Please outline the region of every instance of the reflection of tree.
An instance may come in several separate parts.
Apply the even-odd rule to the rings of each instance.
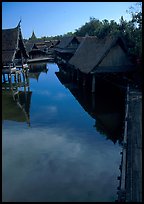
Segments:
[[[95,94],[91,94],[90,90],[84,87],[81,87],[72,85],[72,81],[68,83],[67,76],[61,72],[56,72],[56,74],[61,83],[66,86],[83,108],[91,117],[95,119],[95,123],[94,127],[96,127],[96,130],[107,137],[107,139],[108,139],[112,140],[115,144],[118,140],[120,144],[121,140],[122,142],[122,131],[124,115],[124,93],[119,90],[118,88],[111,85],[107,82],[105,82],[102,80],[97,80],[96,85],[96,90]]]

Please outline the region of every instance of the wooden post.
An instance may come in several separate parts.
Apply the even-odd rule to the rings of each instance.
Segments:
[[[11,81],[11,75],[12,74],[8,73],[8,78],[9,84]]]
[[[72,69],[72,81],[74,81],[74,71]]]
[[[83,86],[87,85],[86,84],[86,77],[87,76],[83,75]]]
[[[79,70],[77,68],[77,81],[79,81]]]
[[[22,70],[24,70],[23,63],[23,55],[21,51],[21,60],[22,66]]]
[[[92,93],[91,97],[92,101],[91,99],[92,103],[92,109],[94,112],[95,108],[95,93]]]
[[[93,75],[92,78],[92,93],[96,92],[95,91],[95,75]]]
[[[3,80],[5,84],[6,81],[5,74],[1,74],[3,75]]]
[[[14,81],[16,84],[16,71],[14,74]]]

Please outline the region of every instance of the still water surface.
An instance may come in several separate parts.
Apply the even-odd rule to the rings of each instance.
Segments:
[[[32,93],[30,105],[30,127],[26,121],[20,122],[13,120],[3,119],[2,128],[2,189],[3,201],[18,202],[18,201],[27,202],[66,201],[87,201],[91,202],[106,201],[110,201],[114,202],[117,198],[117,188],[119,184],[117,178],[120,174],[119,167],[121,160],[120,154],[121,148],[117,140],[115,143],[110,139],[107,138],[105,134],[97,130],[95,126],[96,121],[84,109],[68,89],[60,82],[55,73],[59,70],[56,64],[51,64],[47,64],[49,69],[47,73],[41,72],[38,79],[30,78],[30,89]]]

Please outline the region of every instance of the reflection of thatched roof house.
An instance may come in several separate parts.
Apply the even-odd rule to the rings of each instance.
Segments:
[[[77,48],[80,43],[76,37],[74,36],[66,36],[68,37],[63,37],[60,42],[56,47],[55,45],[55,51],[57,56],[58,54],[58,56],[66,61],[67,61],[72,57],[75,52]]]
[[[31,71],[29,71],[29,78],[36,79],[38,81],[39,78],[41,73],[46,73],[47,75],[48,69],[46,69],[39,71],[35,69]]]
[[[124,114],[124,95],[118,88],[113,86],[109,83],[99,79],[97,81],[95,94],[92,95],[90,92],[85,89],[76,88],[69,82],[68,81],[66,76],[61,72],[57,72],[55,73],[59,80],[63,85],[67,87],[72,94],[83,108],[91,117],[95,119],[95,124],[94,126],[96,127],[97,131],[107,136],[107,138],[112,140],[114,143],[118,140],[121,141],[122,137],[122,129]]]
[[[12,93],[11,91],[3,90],[2,93],[2,120],[10,120],[18,122],[25,122],[29,123],[30,117],[30,105],[32,92],[31,91],[27,92],[26,93],[21,91],[17,94],[19,94],[19,100],[15,101],[13,100]],[[18,107],[17,101],[19,104],[19,106]]]
[[[69,64],[74,66],[75,68],[80,70],[82,72],[87,74],[90,73],[101,73],[120,72],[124,72],[131,71],[133,67],[132,64],[128,58],[127,54],[127,50],[124,42],[122,38],[120,37],[114,37],[108,36],[104,39],[98,39],[95,37],[86,36],[83,40],[76,51],[73,57],[69,60]]]
[[[47,63],[44,63],[40,62],[42,63],[38,62],[40,63],[35,63],[29,64],[29,72],[34,72],[41,71],[42,73],[42,71],[47,73],[48,69],[47,67]]]
[[[38,82],[39,77],[41,73],[42,72],[29,72],[29,78],[36,79]]]
[[[3,29],[2,32],[2,62],[3,66],[9,66],[13,67],[19,62],[21,62],[21,55],[23,58],[23,60],[27,59],[28,57],[23,40],[21,31],[20,26],[20,24],[17,24],[19,25],[15,28],[9,29]]]

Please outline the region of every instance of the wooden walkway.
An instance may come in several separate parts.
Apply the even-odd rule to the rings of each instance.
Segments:
[[[121,174],[120,178],[119,176],[120,182],[120,186],[117,188],[119,189],[118,194],[118,202],[142,202],[142,93],[136,89],[131,87],[129,88],[128,86],[127,93],[126,110],[125,119],[124,138],[123,145],[122,158],[122,162],[120,166]]]

